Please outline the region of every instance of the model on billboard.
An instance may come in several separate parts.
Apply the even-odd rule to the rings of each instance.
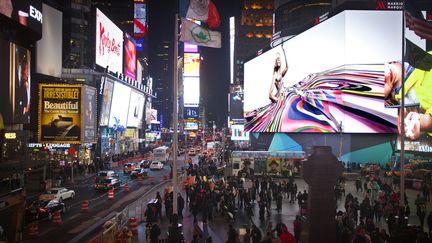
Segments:
[[[284,86],[282,80],[285,75],[286,74],[288,69],[288,65],[286,56],[285,51],[283,47],[283,43],[282,42],[281,46],[284,56],[285,63],[285,67],[282,71],[281,65],[282,66],[279,52],[277,52],[273,71],[273,75],[269,93],[269,99],[270,99],[272,103],[276,103],[283,90]],[[276,88],[276,92],[274,95],[274,88]]]
[[[355,130],[371,132],[382,132],[393,133],[397,131],[397,116],[389,115],[383,106],[384,91],[384,64],[363,64],[361,65],[344,65],[323,72],[311,74],[294,85],[282,89],[276,101],[245,114],[246,122],[244,131],[255,132],[343,132],[343,126],[347,126],[351,130]]]
[[[15,113],[15,117],[19,119],[24,116],[29,114],[30,93],[29,76],[30,72],[29,67],[29,57],[26,49],[15,45],[16,59],[16,67],[17,73],[15,85],[16,94],[15,105],[16,112]]]

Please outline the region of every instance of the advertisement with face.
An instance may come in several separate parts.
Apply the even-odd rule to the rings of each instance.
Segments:
[[[187,107],[199,107],[200,89],[199,77],[184,77],[183,86],[184,84],[184,106]]]
[[[30,69],[30,51],[18,45],[1,40],[0,41],[0,64],[0,78],[3,87],[0,91],[0,103],[1,101],[0,112],[3,114],[4,122],[8,123],[21,124],[30,122],[30,86],[31,82]]]
[[[144,95],[133,90],[131,92],[129,106],[128,116],[127,125],[128,127],[132,127],[141,128],[142,126],[142,118],[144,110],[144,104],[145,102]]]
[[[123,32],[108,18],[98,9],[96,9],[96,56],[95,60],[96,64],[105,69],[108,65],[108,70],[117,73],[123,73]]]
[[[401,59],[401,42],[388,42],[389,39],[401,39],[402,33],[400,26],[402,15],[399,11],[345,11],[288,40],[280,45],[245,63],[244,68],[244,116],[246,120],[245,130],[252,132],[284,132],[363,133],[395,133],[397,129],[397,112],[383,107],[385,62]]]
[[[276,174],[281,172],[281,168],[280,164],[281,160],[280,158],[271,158],[267,159],[267,172],[272,174]]]
[[[83,98],[82,103],[83,101],[82,127],[83,125],[83,142],[86,143],[91,143],[95,142],[96,136],[96,89],[93,87],[87,86],[83,86],[83,95],[82,93]]]
[[[136,81],[137,64],[136,49],[136,45],[134,40],[129,34],[125,33],[124,46],[124,75]]]
[[[114,86],[114,81],[103,77],[104,80],[106,80],[102,83],[104,84],[103,91],[102,103],[100,123],[101,126],[108,126],[110,114],[112,97]]]
[[[109,123],[109,127],[119,130],[123,130],[126,129],[127,124],[128,112],[130,96],[131,89],[125,85],[115,81],[111,107]]]
[[[82,127],[81,114],[82,85],[40,84],[39,90],[40,94],[39,101],[39,142],[77,143],[81,143],[81,131]]]
[[[151,115],[150,119],[152,119],[149,121],[153,122],[157,122],[158,120],[158,111],[155,109],[151,109]]]

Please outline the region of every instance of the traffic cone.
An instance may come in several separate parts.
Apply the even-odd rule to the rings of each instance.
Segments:
[[[33,239],[38,237],[38,225],[37,221],[33,222],[32,222],[30,226],[28,234],[31,237],[29,238],[33,238]]]
[[[111,188],[108,192],[108,199],[114,199],[114,190],[112,189]]]
[[[153,185],[154,185],[154,176],[150,176],[149,181],[150,179],[150,184]]]
[[[124,190],[125,192],[129,192],[130,190],[127,182],[126,184],[125,182],[124,186]]]
[[[55,211],[53,217],[53,223],[59,225],[60,225],[62,221],[61,219],[61,215],[60,211]]]
[[[81,203],[81,212],[86,213],[84,212],[88,212],[89,208],[89,201],[87,200],[83,200]]]
[[[131,217],[129,220],[129,225],[131,232],[132,230],[133,235],[137,235],[138,231],[137,230],[137,219],[135,217]]]

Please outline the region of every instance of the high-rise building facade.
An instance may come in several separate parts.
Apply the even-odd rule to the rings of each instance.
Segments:
[[[243,63],[255,55],[259,50],[269,46],[272,35],[273,23],[273,0],[245,0],[240,19],[236,21],[236,29],[237,35],[235,47],[235,55],[234,76],[235,78],[234,83],[239,84],[243,84]]]

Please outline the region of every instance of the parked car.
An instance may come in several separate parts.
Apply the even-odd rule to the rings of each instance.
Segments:
[[[51,220],[54,213],[54,212],[59,211],[62,213],[66,213],[66,208],[64,203],[57,200],[53,200],[45,201],[38,200],[33,202],[26,208],[26,221],[29,222],[42,219],[47,218]]]
[[[183,148],[179,148],[178,151],[179,156],[180,155],[185,153],[185,150]]]
[[[121,181],[117,178],[111,177],[113,178],[100,179],[96,182],[94,186],[96,190],[107,190],[117,188],[121,186]]]
[[[141,168],[137,168],[132,171],[131,170],[130,177],[133,178],[137,178],[138,176],[145,177],[143,176],[147,176],[148,172],[148,169]]]
[[[54,199],[57,200],[61,202],[64,200],[69,198],[73,198],[75,194],[74,190],[69,190],[63,187],[58,187],[60,188],[52,188],[44,192],[44,193],[39,196],[39,200],[47,201],[54,200]]]
[[[155,170],[155,169],[159,170],[163,169],[164,165],[162,162],[158,161],[153,161],[150,165],[150,169]]]
[[[124,166],[123,172],[125,173],[123,174],[128,174],[137,167],[138,167],[138,165],[134,163],[126,163]]]
[[[100,171],[97,173],[97,177],[103,178],[107,178],[114,177],[118,178],[119,176],[116,172],[112,170],[107,170],[109,171]]]
[[[141,160],[139,164],[141,168],[149,168],[149,167],[151,163],[151,161],[149,160]]]

